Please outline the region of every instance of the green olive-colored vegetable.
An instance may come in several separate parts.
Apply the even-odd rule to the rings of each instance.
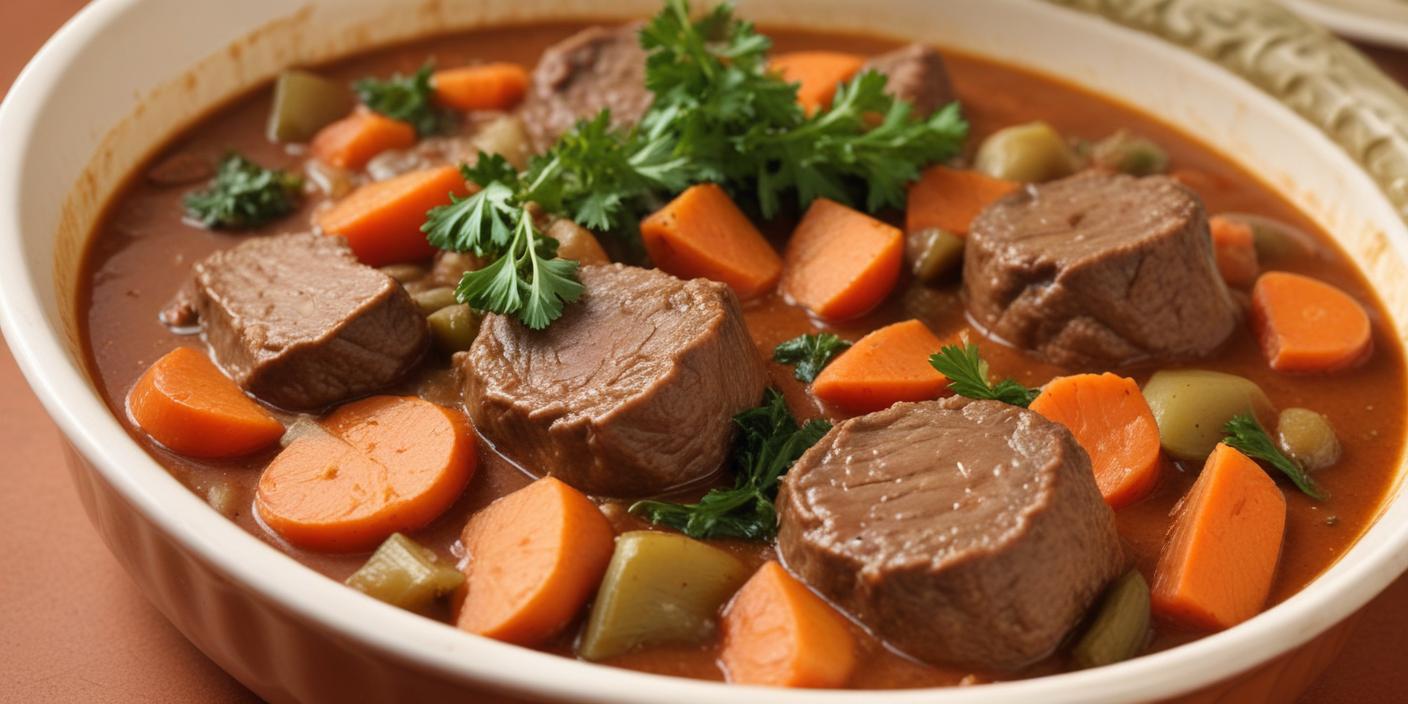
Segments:
[[[463,574],[452,565],[440,560],[435,552],[418,544],[399,532],[389,537],[373,554],[367,562],[346,580],[347,585],[380,600],[408,610],[419,611],[429,606],[433,600],[458,588],[464,580]]]
[[[1339,460],[1342,448],[1334,430],[1328,419],[1320,413],[1304,408],[1289,408],[1280,412],[1276,428],[1277,438],[1280,447],[1306,470],[1315,471],[1332,465]]]
[[[1165,370],[1154,373],[1144,386],[1143,392],[1158,425],[1162,446],[1173,457],[1185,460],[1203,460],[1224,436],[1224,424],[1234,416],[1248,412],[1266,419],[1274,413],[1270,400],[1257,384],[1240,376],[1206,370]]]
[[[394,264],[379,268],[382,272],[399,282],[404,284],[420,280],[426,276],[427,272],[425,268],[421,266],[413,264]]]
[[[1245,223],[1251,227],[1258,259],[1263,263],[1302,257],[1316,253],[1319,246],[1311,236],[1295,227],[1277,220],[1253,214],[1229,213],[1222,215]]]
[[[287,70],[280,74],[275,84],[273,101],[267,129],[269,139],[276,142],[306,142],[324,126],[347,115],[355,103],[352,93],[345,84],[328,80],[308,72],[296,70]]]
[[[1152,141],[1124,130],[1120,130],[1094,144],[1090,153],[1091,159],[1096,164],[1123,173],[1136,176],[1145,176],[1164,172],[1167,168],[1169,159],[1167,153],[1158,145]]]
[[[428,316],[440,310],[458,303],[454,289],[449,287],[437,287],[415,293],[411,296],[423,314]]]
[[[1060,134],[1047,123],[1039,121],[1002,129],[987,137],[980,146],[975,158],[975,169],[995,178],[1024,182],[1043,182],[1067,176],[1075,172],[1079,165],[1079,159],[1072,148]]]
[[[632,531],[618,537],[612,558],[600,588],[579,647],[579,656],[589,660],[602,660],[647,645],[705,641],[714,633],[718,608],[747,580],[748,572],[740,561],[723,551],[679,534],[650,531]]]
[[[480,317],[465,304],[457,304],[442,308],[430,314],[427,318],[432,338],[439,349],[448,354],[468,350],[477,336],[480,325]]]
[[[934,283],[957,271],[963,261],[964,239],[950,232],[937,228],[927,228],[906,234],[906,255],[913,273],[918,280],[925,283]]]
[[[1138,570],[1131,570],[1109,588],[1101,600],[1091,624],[1072,649],[1071,658],[1074,665],[1082,669],[1104,666],[1125,660],[1137,655],[1147,642],[1150,622],[1150,593],[1148,585]]]

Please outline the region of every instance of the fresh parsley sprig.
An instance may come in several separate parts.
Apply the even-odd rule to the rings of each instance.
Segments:
[[[1284,474],[1303,493],[1318,501],[1324,501],[1328,496],[1298,463],[1280,451],[1260,422],[1252,414],[1239,414],[1231,419],[1224,425],[1225,443],[1253,459],[1266,463]]]
[[[433,63],[427,62],[409,77],[398,73],[387,79],[366,78],[354,82],[353,89],[360,101],[368,108],[385,116],[411,124],[420,137],[443,133],[452,122],[454,112],[435,103],[431,79],[433,72]]]
[[[804,334],[785,341],[777,345],[774,349],[772,358],[775,362],[795,365],[794,376],[799,381],[810,383],[833,358],[851,347],[852,343],[843,339],[832,333]]]
[[[220,161],[215,175],[206,188],[186,193],[183,202],[187,218],[204,227],[218,229],[245,229],[257,227],[289,213],[297,208],[301,200],[302,179],[283,170],[268,169],[235,153],[229,153]]]
[[[930,356],[930,364],[947,378],[954,393],[970,398],[982,400],[995,400],[1025,408],[1040,394],[1039,389],[1029,388],[1012,379],[1003,379],[995,384],[990,382],[989,365],[980,355],[976,344],[969,343],[965,346],[951,345],[943,346],[939,353]]]

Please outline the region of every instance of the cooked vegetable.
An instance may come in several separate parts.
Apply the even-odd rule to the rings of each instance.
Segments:
[[[411,148],[416,142],[415,129],[407,123],[392,119],[359,107],[351,115],[325,126],[313,138],[309,147],[310,154],[325,163],[344,169],[361,169],[373,157],[387,150]]]
[[[912,234],[918,231],[935,228],[960,235],[966,234],[973,220],[982,210],[995,201],[1021,187],[1021,183],[993,178],[979,171],[955,169],[942,165],[928,167],[908,188],[905,211],[907,232]]]
[[[1161,173],[1167,169],[1169,160],[1167,153],[1156,143],[1146,138],[1131,133],[1126,130],[1121,130],[1095,143],[1091,148],[1090,154],[1091,160],[1095,165],[1115,171],[1135,176],[1144,176]]]
[[[823,368],[836,356],[851,347],[852,343],[842,339],[832,333],[820,333],[818,334],[803,334],[778,344],[774,349],[772,357],[774,362],[795,365],[794,376],[797,380],[808,383],[814,381]]]
[[[750,299],[767,292],[776,284],[782,270],[782,260],[756,227],[717,184],[708,183],[691,186],[667,205],[642,221],[640,231],[646,250],[657,268],[682,278],[706,278],[728,284],[741,299]]]
[[[1293,460],[1308,471],[1314,471],[1333,465],[1341,456],[1341,446],[1333,427],[1325,416],[1312,410],[1301,408],[1288,408],[1281,411],[1276,428],[1279,446]]]
[[[785,82],[797,84],[796,99],[806,112],[810,114],[830,106],[839,86],[853,77],[864,66],[865,59],[859,55],[843,52],[817,50],[813,51],[797,51],[780,54],[770,60],[768,67],[777,73]]]
[[[366,184],[315,217],[316,223],[325,234],[343,235],[361,262],[376,266],[424,260],[433,255],[434,249],[419,228],[424,219],[424,213],[468,192],[464,180],[454,167],[446,166],[411,172],[388,180]]]
[[[495,119],[480,127],[472,136],[470,142],[472,148],[478,152],[500,155],[516,169],[521,170],[527,167],[533,151],[529,136],[522,120],[515,115],[510,114]]]
[[[587,229],[568,219],[558,217],[547,227],[544,234],[558,242],[557,251],[558,258],[577,261],[580,265],[609,264],[611,260],[595,236]]]
[[[612,556],[614,536],[610,523],[593,502],[580,492],[553,477],[546,477],[499,499],[470,518],[461,537],[467,554],[465,598],[457,616],[458,627],[473,633],[524,646],[540,645],[561,632],[574,619],[600,583]]]
[[[1269,417],[1274,411],[1271,401],[1256,383],[1240,376],[1205,370],[1162,370],[1153,374],[1143,387],[1143,394],[1155,418],[1163,448],[1173,457],[1184,460],[1203,460],[1222,439],[1224,425],[1235,416],[1247,413]]]
[[[190,457],[221,458],[246,455],[273,445],[284,434],[284,427],[275,417],[244,394],[237,384],[228,378],[203,354],[190,348],[178,347],[160,358],[140,377],[128,395],[127,408],[132,419],[142,431],[173,452]]]
[[[277,142],[305,142],[313,137],[320,129],[346,115],[354,105],[353,95],[344,84],[328,80],[306,71],[286,70],[280,74],[275,83],[272,105],[267,128],[268,139]]]
[[[1317,500],[1324,500],[1327,496],[1296,462],[1287,457],[1278,449],[1265,430],[1252,414],[1244,414],[1233,417],[1225,424],[1224,431],[1227,436],[1223,442],[1251,458],[1271,465],[1289,478],[1303,493]]]
[[[977,345],[970,343],[965,346],[947,345],[929,357],[929,364],[948,379],[950,390],[955,394],[979,400],[995,400],[1025,408],[1039,395],[1040,390],[1028,388],[1012,379],[1004,379],[995,384],[990,383],[989,364],[981,358]]]
[[[519,64],[496,62],[435,71],[430,80],[436,100],[441,104],[463,111],[486,110],[507,111],[516,106],[522,99],[528,87],[529,79],[527,71]]]
[[[310,433],[296,439],[269,464],[258,481],[255,506],[263,523],[291,544],[308,550],[345,552],[372,549],[394,533],[418,530],[447,510],[460,495],[476,468],[476,438],[463,414],[414,397],[376,396],[341,406],[319,423],[326,433]]]
[[[603,660],[648,645],[703,642],[714,634],[718,610],[748,578],[748,571],[738,559],[721,550],[677,534],[651,531],[633,531],[619,536],[609,565],[600,586],[578,648],[578,654],[588,660]]]
[[[1290,225],[1268,217],[1247,213],[1223,214],[1222,216],[1247,224],[1252,230],[1255,246],[1259,260],[1266,262],[1274,262],[1288,258],[1305,257],[1317,251],[1317,245],[1310,235]]]
[[[1230,286],[1244,288],[1253,284],[1259,272],[1259,265],[1253,230],[1245,222],[1224,216],[1214,216],[1209,219],[1209,226],[1217,267],[1224,281]]]
[[[1002,129],[987,137],[980,146],[975,157],[975,169],[995,179],[1028,183],[1049,181],[1070,175],[1079,167],[1079,159],[1065,139],[1047,123],[1038,121]]]
[[[424,290],[411,295],[423,315],[428,315],[457,303],[453,287],[439,287]]]
[[[451,564],[441,561],[434,551],[422,546],[400,533],[394,533],[381,544],[365,564],[346,579],[347,585],[377,599],[401,608],[413,611],[422,611],[436,599],[452,592],[464,582],[464,575]]]
[[[791,300],[827,320],[842,320],[858,316],[871,310],[887,297],[898,281],[903,258],[904,236],[897,228],[829,199],[819,197],[811,205],[793,232],[784,255],[780,291]]]
[[[245,229],[257,227],[289,213],[297,208],[301,200],[302,178],[282,170],[265,168],[237,154],[230,153],[221,160],[214,177],[204,189],[188,193],[183,200],[186,217],[204,227],[218,229]]]
[[[1280,553],[1286,517],[1286,501],[1279,488],[1256,463],[1229,446],[1220,444],[1213,450],[1199,476],[1182,503],[1171,534],[1157,565],[1151,597],[1154,615],[1189,629],[1221,630],[1245,621],[1260,611],[1268,596]]]
[[[1264,355],[1272,369],[1283,372],[1322,373],[1337,371],[1362,364],[1372,354],[1372,330],[1366,310],[1356,300],[1340,289],[1315,279],[1297,274],[1276,271],[1267,273],[1258,278],[1252,293],[1251,319]]]
[[[738,414],[734,419],[740,432],[732,453],[734,487],[712,489],[696,504],[680,504],[654,500],[637,501],[628,510],[654,523],[674,528],[693,538],[733,537],[760,540],[772,537],[778,528],[774,503],[779,479],[805,451],[819,440],[832,426],[824,420],[812,420],[799,427],[781,394],[770,388],[764,405]]]
[[[911,273],[920,281],[926,283],[934,283],[958,271],[963,261],[964,251],[964,239],[946,230],[935,228],[928,228],[916,231],[909,231],[905,237],[907,259],[910,263]]]
[[[866,413],[886,408],[898,402],[934,399],[942,393],[947,383],[945,377],[926,362],[930,355],[941,349],[942,343],[921,321],[910,319],[871,331],[838,357],[817,376],[811,390],[818,399],[852,413]]]
[[[1089,456],[1097,484],[1106,503],[1115,510],[1138,501],[1152,490],[1158,479],[1160,444],[1159,428],[1149,407],[1137,384],[1131,379],[1106,372],[1058,377],[1047,383],[1030,405],[1030,409],[1068,428]]]
[[[467,305],[457,304],[444,307],[428,315],[427,321],[432,338],[438,349],[448,354],[467,350],[471,347],[480,327],[481,317]]]
[[[392,264],[380,268],[381,271],[395,280],[400,283],[405,284],[422,279],[427,275],[425,268],[416,264]]]
[[[856,642],[845,619],[775,562],[769,561],[749,579],[724,611],[722,621],[723,641],[719,659],[730,683],[792,687],[835,688],[843,686],[850,677],[856,663]]]
[[[424,137],[444,132],[452,123],[454,116],[435,102],[436,90],[432,86],[433,65],[429,61],[409,77],[398,73],[387,79],[365,78],[354,83],[353,88],[361,102],[370,110],[397,121],[411,125],[417,135]]]
[[[1148,641],[1151,609],[1149,588],[1141,573],[1136,569],[1129,572],[1111,586],[1100,601],[1091,624],[1072,648],[1071,660],[1076,667],[1084,669],[1104,666],[1132,658],[1140,652]]]

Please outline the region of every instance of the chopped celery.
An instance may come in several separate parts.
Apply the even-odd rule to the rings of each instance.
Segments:
[[[400,533],[391,536],[378,548],[367,562],[345,581],[347,585],[382,601],[408,610],[419,611],[430,605],[433,600],[458,588],[464,580],[463,574],[452,565],[440,562],[433,551],[418,544]]]
[[[1109,588],[1099,603],[1097,612],[1089,627],[1070,652],[1073,664],[1080,668],[1100,667],[1122,661],[1137,655],[1147,642],[1150,622],[1150,593],[1148,585],[1138,570],[1131,570]]]
[[[267,130],[268,139],[277,142],[306,142],[324,126],[347,115],[354,105],[353,95],[346,85],[325,79],[305,71],[287,70],[279,75],[274,88],[274,95]]]

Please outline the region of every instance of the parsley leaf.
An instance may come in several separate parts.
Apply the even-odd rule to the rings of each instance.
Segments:
[[[669,526],[697,539],[728,537],[762,540],[772,537],[777,530],[777,516],[774,502],[780,478],[802,454],[830,430],[831,424],[823,420],[812,420],[799,428],[779,391],[770,389],[763,405],[740,413],[733,419],[741,432],[733,450],[734,487],[730,488],[712,489],[696,504],[681,504],[654,500],[638,501],[630,507],[629,511],[657,524]]]
[[[795,364],[794,377],[799,381],[810,383],[833,358],[851,347],[852,343],[842,339],[831,333],[801,335],[778,344],[773,350],[773,361],[785,364]]]
[[[1288,477],[1301,492],[1319,501],[1324,501],[1328,497],[1300,465],[1280,451],[1256,418],[1249,414],[1240,414],[1232,418],[1224,425],[1225,443],[1253,459],[1269,464]]]
[[[398,73],[385,80],[370,78],[361,79],[353,84],[353,89],[362,103],[368,108],[387,117],[409,123],[413,126],[420,137],[437,134],[446,130],[453,118],[453,112],[438,105],[435,101],[431,79],[434,64],[427,62],[411,76],[404,76]]]
[[[930,357],[930,364],[949,380],[950,388],[958,395],[981,400],[995,400],[1025,408],[1040,394],[1039,390],[1026,387],[1012,379],[1004,379],[993,385],[989,380],[989,364],[980,357],[977,345],[970,343],[965,346],[947,345],[941,348],[940,352]]]
[[[301,200],[302,179],[283,170],[267,169],[235,153],[229,153],[221,160],[214,177],[205,189],[189,192],[184,198],[184,208],[188,218],[204,227],[219,229],[245,229],[259,226],[294,211]]]

